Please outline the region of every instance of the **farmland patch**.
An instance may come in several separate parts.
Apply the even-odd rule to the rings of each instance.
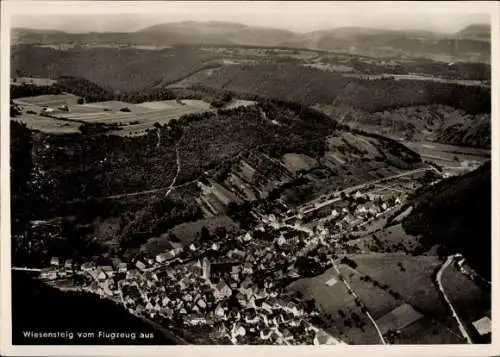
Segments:
[[[361,273],[370,276],[372,280],[376,281],[401,295],[403,299],[420,311],[445,320],[449,315],[449,310],[442,300],[439,292],[434,283],[433,278],[435,271],[439,268],[442,263],[436,256],[410,256],[398,254],[378,254],[374,253],[370,255],[354,256],[350,258],[358,264],[357,270]]]
[[[199,237],[198,235],[201,231],[203,227],[207,228],[211,234],[214,234],[218,228],[223,227],[225,230],[234,232],[238,231],[238,227],[236,223],[227,216],[224,215],[196,221],[192,222],[183,223],[174,227],[168,231],[170,235],[174,235],[185,245],[190,243]]]
[[[317,164],[316,160],[308,156],[303,154],[288,153],[283,155],[282,159],[283,163],[289,172],[293,173],[303,170],[309,170],[316,166]]]
[[[411,305],[407,304],[402,304],[376,321],[379,328],[384,335],[390,330],[399,330],[404,328],[419,320],[423,315],[415,310]]]
[[[62,134],[79,133],[79,123],[73,123],[32,114],[23,114],[11,119],[17,122],[25,123],[29,129],[38,130],[45,133],[54,134]]]
[[[228,110],[230,109],[234,109],[243,106],[248,106],[256,104],[256,102],[255,101],[245,100],[235,99],[237,100],[234,100],[223,108]]]
[[[130,110],[130,112],[135,113],[148,112],[147,108],[142,107],[138,105],[120,101],[104,101],[102,102],[87,103],[80,106],[84,107],[97,110],[98,111],[119,111],[122,109],[126,108]]]
[[[23,77],[18,77],[11,81],[11,85],[18,86],[24,85],[45,86],[50,86],[56,83],[57,83],[57,81],[49,78],[43,78]]]
[[[389,342],[392,344],[462,344],[466,343],[462,336],[439,323],[438,321],[427,316],[424,316],[417,321],[401,329],[399,333],[391,338]]]

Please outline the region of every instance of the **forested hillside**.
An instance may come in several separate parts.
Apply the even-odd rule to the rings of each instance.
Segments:
[[[130,92],[153,86],[163,81],[167,83],[173,80],[177,80],[195,71],[205,67],[207,61],[215,57],[212,53],[205,53],[188,48],[179,48],[156,51],[145,51],[134,49],[100,48],[76,48],[69,51],[59,51],[55,49],[30,46],[14,46],[11,52],[11,76],[26,76],[56,78],[63,76],[80,77],[90,81],[113,93]]]
[[[205,78],[200,84],[214,88],[221,88],[239,93],[256,94],[266,97],[297,102],[307,105],[324,104],[334,104],[338,106],[348,106],[369,112],[375,112],[395,108],[419,105],[440,104],[464,110],[469,113],[486,113],[490,111],[490,88],[477,87],[429,81],[380,79],[368,80],[344,77],[339,73],[322,71],[317,69],[294,65],[261,64],[263,65],[231,66],[223,67],[210,76]]]
[[[474,171],[462,176],[455,177],[442,181],[418,194],[411,201],[414,207],[413,211],[402,223],[408,234],[423,236],[422,243],[428,247],[436,244],[444,246],[446,251],[451,253],[460,252],[467,258],[471,265],[487,278],[491,278],[491,161]]]

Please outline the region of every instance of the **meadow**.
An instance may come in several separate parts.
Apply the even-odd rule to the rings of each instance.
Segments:
[[[433,280],[435,271],[441,266],[442,263],[437,256],[409,256],[401,254],[396,254],[374,253],[369,255],[351,256],[350,258],[356,262],[358,266],[356,270],[362,274],[370,276],[374,280],[396,292],[408,303],[421,312],[442,321],[447,320],[450,315],[447,305],[443,303],[441,296]]]
[[[21,123],[25,123],[29,129],[36,130],[46,133],[53,134],[66,134],[79,133],[79,124],[45,117],[32,114],[23,114],[12,119],[15,121]]]

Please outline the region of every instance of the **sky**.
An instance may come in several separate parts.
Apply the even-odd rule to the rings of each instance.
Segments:
[[[220,21],[235,22],[253,26],[277,28],[303,32],[342,27],[364,27],[395,30],[427,30],[448,33],[456,32],[471,24],[490,22],[489,14],[484,7],[471,5],[467,2],[339,2],[317,2],[313,1],[301,2],[252,2],[248,1],[220,2],[184,2],[180,1],[170,2],[79,2],[65,1],[53,2],[51,6],[40,1],[28,6],[16,7],[15,11],[16,15],[11,18],[11,26],[16,27],[23,27],[39,29],[53,29],[71,32],[132,32],[158,23],[188,21]]]

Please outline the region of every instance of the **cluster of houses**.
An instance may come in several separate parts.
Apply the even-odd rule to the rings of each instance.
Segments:
[[[121,302],[131,312],[155,319],[161,318],[178,321],[187,327],[203,325],[221,338],[228,339],[233,343],[245,343],[257,339],[263,343],[284,344],[311,344],[316,335],[312,329],[310,334],[304,334],[308,318],[319,312],[306,313],[301,306],[278,299],[283,290],[276,285],[279,278],[287,275],[255,275],[261,272],[272,273],[279,270],[277,266],[285,266],[285,272],[293,269],[294,257],[270,246],[268,240],[258,240],[251,232],[241,236],[227,238],[227,242],[238,243],[241,248],[230,249],[215,260],[205,256],[193,261],[169,266],[166,262],[171,262],[183,251],[181,246],[174,243],[167,252],[156,255],[154,259],[137,260],[131,265],[117,260],[113,265],[97,265],[91,262],[81,264],[78,268],[68,259],[62,265],[56,257],[51,262],[52,266],[42,273],[42,277],[50,279],[69,274],[77,273],[88,277],[88,285],[95,291]],[[304,234],[299,238],[293,235],[290,230],[278,230],[270,236],[279,247],[292,245],[305,238]],[[264,227],[259,227],[259,232],[265,231]]]
[[[116,260],[113,265],[101,265],[97,266],[94,262],[85,262],[79,265],[74,262],[73,259],[67,259],[62,263],[59,257],[52,257],[50,261],[50,266],[41,270],[40,276],[42,279],[53,280],[60,278],[66,278],[75,274],[90,273],[97,279],[102,281],[114,277],[116,273],[126,273],[128,269],[128,264],[119,260]]]
[[[328,222],[327,226],[339,231],[343,231],[348,228],[378,217],[386,212],[393,207],[401,205],[403,199],[398,194],[390,197],[383,197],[370,194],[363,194],[358,191],[350,196],[345,197],[354,201],[354,203],[343,200],[339,200],[332,204],[331,208],[325,207],[315,211],[306,215],[299,213],[294,221],[288,220],[289,223],[297,223],[301,221],[315,221],[319,225]]]
[[[193,243],[185,251],[181,244],[173,243],[163,252],[149,258],[141,258],[129,264],[117,260],[109,265],[97,265],[91,262],[83,263],[78,267],[69,259],[62,264],[57,258],[52,258],[51,267],[42,271],[42,278],[52,279],[76,273],[87,277],[90,288],[118,301],[133,313],[161,320],[176,321],[188,328],[201,325],[216,336],[238,344],[259,340],[263,343],[292,344],[330,343],[335,340],[307,322],[319,311],[304,311],[301,305],[281,300],[283,292],[282,279],[300,278],[295,265],[300,249],[315,239],[321,243],[321,237],[328,235],[328,229],[302,230],[290,225],[283,225],[277,217],[270,215],[263,218],[262,223],[250,231],[237,237],[229,236],[211,242]],[[218,252],[215,259],[209,251]],[[363,214],[362,209],[356,209]],[[200,248],[205,243],[205,249]]]
[[[58,257],[52,257],[50,261],[50,267],[42,269],[40,274],[41,278],[50,280],[54,280],[54,279],[66,277],[73,274],[75,271],[75,267],[74,263],[72,259],[67,259],[62,263]]]
[[[221,333],[221,325],[225,333],[219,337],[227,338],[234,343],[244,343],[245,338],[269,340],[275,343],[290,343],[295,340],[304,343],[312,343],[313,335],[310,341],[303,341],[304,336],[290,333],[290,328],[300,326],[307,316],[302,308],[293,303],[283,301],[278,298],[279,292],[271,281],[266,280],[261,284],[257,284],[252,276],[253,264],[249,262],[210,262],[208,258],[156,272],[134,274],[124,284],[135,288],[128,289],[123,298],[130,310],[148,315],[152,318],[160,317],[182,321],[186,327],[197,326],[213,327],[214,334]],[[230,251],[233,258],[242,253],[235,251]]]

